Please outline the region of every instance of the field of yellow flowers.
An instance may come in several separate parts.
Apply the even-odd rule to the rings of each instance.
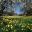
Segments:
[[[0,20],[0,31],[3,32],[32,32],[32,16],[3,16],[3,18],[4,19]]]

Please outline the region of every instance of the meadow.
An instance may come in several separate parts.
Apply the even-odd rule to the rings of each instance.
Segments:
[[[0,20],[0,31],[3,32],[32,32],[32,16],[3,16],[3,18],[4,19]]]

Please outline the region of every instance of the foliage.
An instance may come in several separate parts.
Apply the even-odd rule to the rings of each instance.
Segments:
[[[7,16],[3,16],[3,20],[0,20],[0,28],[1,32],[32,32],[31,28],[32,30],[32,18],[27,16],[28,17],[22,17],[24,16],[20,17],[16,18],[18,17]]]
[[[24,6],[25,10],[27,16],[31,16],[32,14],[32,3],[26,3],[26,7],[25,8]]]

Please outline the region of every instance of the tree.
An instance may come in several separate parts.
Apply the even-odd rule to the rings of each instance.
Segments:
[[[32,10],[31,6],[32,8],[32,3],[28,3],[26,9],[27,14],[25,14],[29,16],[32,15]]]
[[[0,4],[0,16],[3,15],[3,10],[5,9],[4,5],[6,3],[2,1],[4,0],[2,0]]]

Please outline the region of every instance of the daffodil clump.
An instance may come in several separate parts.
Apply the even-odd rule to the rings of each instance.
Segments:
[[[30,17],[31,18],[27,17],[23,17],[15,18],[17,17],[13,18],[15,17],[10,17],[6,16],[8,17],[3,17],[3,20],[0,20],[0,31],[3,32],[32,32],[32,18]]]

